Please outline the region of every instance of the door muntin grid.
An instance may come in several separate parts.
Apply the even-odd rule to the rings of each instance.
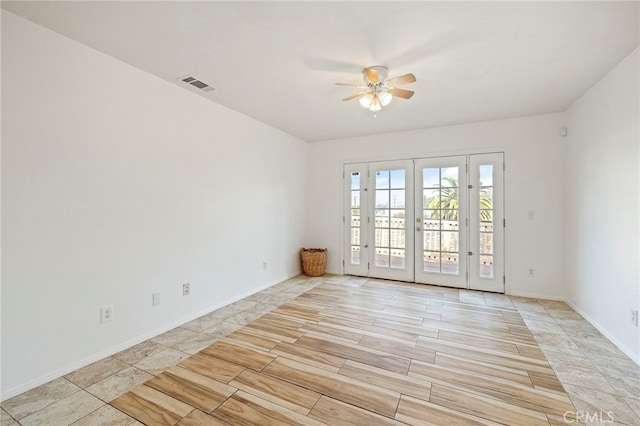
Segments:
[[[504,153],[490,153],[379,162],[345,164],[345,244],[344,271],[349,274],[500,292],[504,292],[504,216],[503,207]]]
[[[482,164],[478,166],[479,174],[479,193],[477,210],[479,223],[478,234],[479,248],[478,246],[479,277],[493,279],[494,277],[494,225],[493,221],[494,215],[493,178],[494,168],[493,164]]]
[[[406,169],[386,169],[375,171],[374,235],[374,266],[382,268],[395,268],[402,269],[406,268]]]
[[[424,167],[422,173],[423,239],[423,256],[422,268],[423,272],[432,273],[451,274],[456,275],[460,274],[460,204],[459,167],[454,166],[446,167]]]
[[[360,237],[361,231],[361,202],[360,197],[362,181],[361,173],[357,171],[354,171],[350,173],[351,182],[350,199],[351,204],[350,209],[350,260],[350,264],[355,265],[360,265],[361,263]]]

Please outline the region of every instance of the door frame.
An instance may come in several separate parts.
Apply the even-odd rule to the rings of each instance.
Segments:
[[[374,273],[376,278],[389,279],[399,281],[414,282],[415,277],[414,256],[406,256],[406,252],[412,247],[415,236],[412,227],[414,211],[414,205],[413,188],[414,184],[413,167],[413,160],[408,160],[396,160],[371,162],[367,163],[369,176],[368,185],[368,211],[373,222],[373,225],[368,227],[369,257],[370,265],[368,271],[370,276]],[[376,217],[376,201],[377,197],[376,176],[378,171],[389,170],[400,170],[405,169],[404,192],[404,202],[405,220],[404,224],[405,246],[405,264],[404,268],[395,267],[378,267],[376,264],[376,238],[375,233],[377,228],[375,223]],[[386,208],[391,210],[391,205]],[[390,241],[388,245],[393,245]],[[389,250],[393,250],[390,246]]]
[[[507,293],[507,279],[506,281],[508,253],[507,255],[508,228],[506,226],[506,202],[507,194],[506,171],[506,165],[508,154],[507,149],[503,148],[499,148],[491,150],[473,150],[457,151],[437,153],[429,153],[412,158],[380,159],[360,159],[346,160],[342,162],[343,178],[341,191],[345,196],[342,197],[343,202],[342,206],[343,218],[343,222],[339,232],[341,257],[342,261],[338,268],[341,274],[375,278],[379,277],[371,277],[370,270],[366,267],[358,273],[348,272],[345,262],[349,254],[348,244],[346,244],[347,230],[345,223],[346,219],[344,213],[350,202],[345,190],[345,181],[347,174],[346,172],[347,168],[357,165],[364,165],[367,170],[369,164],[373,163],[403,161],[410,161],[414,162],[417,160],[444,157],[467,156],[467,168],[470,163],[470,157],[474,155],[495,154],[501,154],[502,158],[502,188],[501,192],[502,198],[501,205],[503,216],[503,221],[501,229],[500,243],[502,248],[502,263],[501,267],[502,279],[499,288],[484,289],[478,288],[472,288],[470,285],[471,279],[467,278],[465,288],[501,293]],[[415,276],[411,282],[415,282]],[[444,284],[433,284],[436,285],[446,285]],[[365,197],[370,196],[367,193]]]
[[[482,189],[478,166],[491,165],[493,170],[491,190],[492,212],[491,230],[492,235],[493,253],[501,253],[500,257],[493,255],[491,268],[495,273],[491,276],[481,276],[481,245],[480,236],[481,230],[480,215],[469,216],[469,229],[478,231],[472,234],[469,230],[469,247],[473,254],[469,258],[469,269],[468,289],[505,293],[506,280],[505,263],[505,241],[504,237],[506,224],[504,198],[504,177],[505,169],[504,152],[493,153],[469,154],[469,182],[471,183],[469,191],[469,205],[475,204],[479,207]]]
[[[416,217],[421,219],[421,223],[414,223],[415,244],[414,253],[416,269],[415,274],[415,283],[430,284],[458,288],[468,288],[468,258],[465,254],[468,246],[468,227],[465,219],[469,216],[468,208],[469,202],[459,202],[458,216],[458,243],[459,247],[458,256],[458,272],[454,274],[425,272],[423,267],[418,270],[418,265],[424,263],[424,232],[437,232],[440,236],[447,231],[439,229],[429,230],[425,229],[424,207],[421,202],[420,210],[416,204]],[[422,199],[424,189],[422,184],[418,185],[418,182],[422,182],[423,168],[430,167],[439,169],[457,167],[458,181],[458,199],[468,200],[467,186],[468,182],[467,173],[468,155],[458,155],[456,156],[443,156],[424,158],[414,160],[414,173],[415,177],[414,190],[416,200]],[[438,177],[438,185],[443,180]],[[432,189],[437,190],[434,186]]]

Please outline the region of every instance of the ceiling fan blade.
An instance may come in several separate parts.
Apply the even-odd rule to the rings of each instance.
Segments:
[[[390,79],[385,82],[388,86],[393,87],[394,87],[415,82],[417,78],[411,73],[410,73]]]
[[[339,83],[335,83],[335,85],[342,86],[350,87],[361,88],[365,88],[368,87],[361,84],[357,84]]]
[[[396,97],[397,97],[405,99],[409,99],[414,95],[414,91],[407,90],[403,89],[399,89],[395,88],[397,89],[391,89],[387,92]]]
[[[379,82],[379,76],[378,71],[372,68],[365,68],[364,71],[365,75],[369,82],[374,83],[374,84]]]
[[[369,92],[365,91],[362,91],[362,92],[357,93],[341,100],[346,101],[348,101],[357,98],[361,97]]]

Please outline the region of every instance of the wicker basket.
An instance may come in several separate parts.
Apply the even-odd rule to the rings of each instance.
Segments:
[[[315,277],[322,276],[325,272],[327,253],[327,248],[319,249],[315,248],[309,249],[302,248],[300,251],[303,271],[305,275]]]

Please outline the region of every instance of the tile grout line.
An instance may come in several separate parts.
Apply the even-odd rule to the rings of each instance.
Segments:
[[[458,303],[463,303],[468,305],[477,306],[482,306],[502,311],[506,309],[517,312],[524,322],[524,318],[522,315],[522,310],[518,308],[514,303],[514,308],[508,308],[492,306],[487,305],[486,298],[483,293],[482,297],[485,303],[484,305],[477,304],[472,301],[462,302],[459,298],[459,291],[458,294]],[[540,304],[538,299],[529,299],[535,301],[535,303],[539,305],[545,312],[546,317],[550,318],[553,324],[557,326],[570,338],[568,331],[563,325],[553,314],[553,310],[550,311],[547,306]],[[277,308],[290,302],[291,301],[323,284],[322,282],[318,281],[313,286],[307,287],[305,286],[303,291],[296,296],[294,296],[286,301],[284,301],[279,305],[274,308],[270,311],[265,312],[261,315],[263,316]],[[582,347],[578,347],[578,351],[582,357],[586,359],[593,368],[596,371],[600,372],[600,370],[593,360],[586,355],[587,354]],[[79,391],[83,391],[92,396],[98,399],[103,402],[105,402],[100,398],[94,395],[86,389],[90,387],[94,384],[88,385],[84,388],[76,384],[65,377],[62,378],[79,389],[74,394]],[[534,334],[533,338],[536,342],[540,351],[544,354],[545,358],[550,365],[549,361],[555,357],[551,356],[544,351],[537,342],[535,335]],[[226,322],[230,318],[242,313],[249,313],[249,310],[245,309],[237,312],[222,320],[222,323]],[[194,355],[176,349],[170,346],[167,346],[159,343],[155,343],[164,348],[172,349],[181,352],[187,356],[188,358]],[[103,380],[105,380],[116,375],[120,372],[125,370],[125,369],[121,370],[106,377],[95,383],[98,383]],[[558,379],[561,384],[567,395],[573,403],[573,399],[570,393],[566,391],[563,382]],[[400,397],[396,404],[394,418],[395,419],[399,405],[402,395],[400,392]],[[134,364],[130,364],[126,362],[122,361],[114,356],[114,360],[115,359],[129,366],[127,368],[131,367],[136,368]],[[171,366],[165,368],[156,374],[147,372],[155,376],[159,375],[164,372],[169,368],[171,368]],[[31,414],[34,414],[39,411],[45,409],[58,401],[54,401],[45,407],[42,408]],[[250,321],[249,323],[243,325],[241,324],[234,324],[240,326],[235,331],[242,329],[245,325],[249,324],[254,321]],[[3,408],[3,411],[7,413],[10,417],[20,424],[20,423]],[[281,356],[278,354],[269,364],[269,366],[272,363]],[[606,381],[611,385],[611,380],[607,377],[603,375]],[[549,365],[551,369],[557,377],[557,374],[553,366]],[[632,408],[626,400],[625,401],[626,406],[632,409],[629,411],[633,412]],[[393,299],[397,295],[393,294],[389,296],[389,300]],[[413,346],[418,348],[417,343],[419,339],[418,338]],[[232,331],[225,333],[225,337],[226,336],[234,332]],[[422,325],[425,319],[423,316],[420,322]],[[94,412],[109,404],[107,403],[102,406],[96,410]],[[318,399],[314,404],[314,408],[320,399],[319,397]],[[525,322],[523,326],[529,329]],[[195,331],[195,333],[201,334],[205,334],[207,333],[202,333]],[[234,395],[238,392],[237,388],[236,390],[232,395]],[[332,397],[325,394],[321,394],[330,398]],[[443,298],[443,302],[447,303],[447,300]],[[318,321],[313,322],[317,325],[320,322]],[[359,339],[358,343],[361,341],[364,335]],[[511,297],[507,296],[510,300],[513,305]],[[432,396],[430,392],[429,399],[430,401]],[[438,330],[438,340],[439,338],[440,330]],[[618,395],[622,398],[627,398],[620,395]],[[411,363],[413,360],[411,357],[410,359]],[[309,412],[311,414],[313,407]],[[611,395],[618,396],[617,394],[613,394]],[[230,395],[227,400],[232,397]],[[553,361],[556,362],[563,362],[561,361]],[[139,369],[141,370],[146,372],[146,370]],[[180,326],[175,329],[183,327]],[[574,313],[575,311],[570,310]],[[255,303],[260,303],[259,301]],[[427,309],[425,309],[426,314]],[[220,404],[221,406],[224,402]],[[153,339],[149,339],[149,341],[151,340]],[[27,417],[29,416],[25,416],[25,418]],[[435,357],[434,360],[435,363]],[[548,414],[547,417],[548,420]],[[232,322],[234,321],[229,321]],[[194,330],[189,330],[192,331]]]

